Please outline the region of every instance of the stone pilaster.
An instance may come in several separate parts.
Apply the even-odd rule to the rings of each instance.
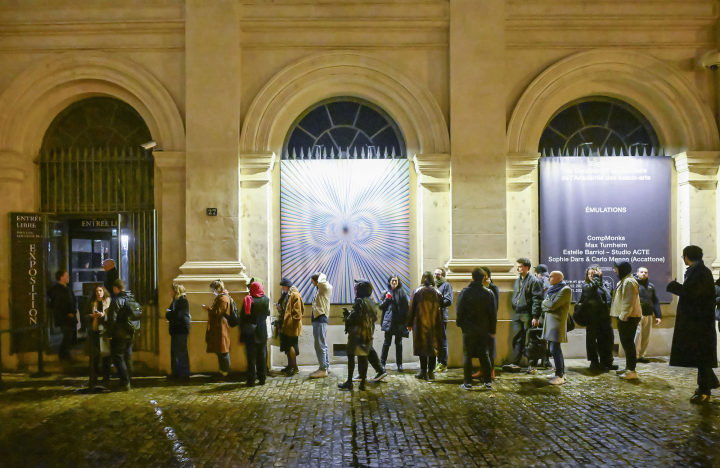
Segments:
[[[677,241],[678,255],[686,245],[697,245],[703,248],[705,263],[712,266],[713,270],[717,272],[720,267],[717,237],[720,233],[717,221],[719,217],[717,211],[718,206],[717,199],[718,169],[720,165],[720,152],[714,151],[692,152],[688,151],[674,156],[677,173],[677,224],[678,228]],[[678,260],[676,275],[681,278],[686,267]]]
[[[419,228],[421,233],[420,246],[421,259],[419,271],[433,270],[446,262],[450,256],[450,158],[450,154],[416,154],[413,160],[418,179],[417,208]]]
[[[532,259],[533,264],[539,263],[539,238],[537,229],[539,225],[538,170],[539,153],[529,153],[527,154],[508,154],[506,160],[507,182],[508,244],[508,256],[511,261],[521,257],[526,257]]]

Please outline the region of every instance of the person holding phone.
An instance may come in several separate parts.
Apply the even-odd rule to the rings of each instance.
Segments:
[[[173,300],[167,311],[165,316],[168,321],[169,331],[171,338],[171,374],[167,377],[181,379],[188,379],[190,375],[189,358],[187,343],[190,330],[191,317],[189,309],[189,304],[186,297],[186,291],[183,285],[173,283],[172,288]]]
[[[581,308],[587,317],[586,336],[586,348],[587,358],[590,362],[590,371],[599,373],[611,370],[617,370],[618,366],[613,364],[613,353],[614,335],[610,313],[611,295],[603,283],[602,271],[598,265],[593,265],[586,269],[584,282],[580,299],[575,309]]]
[[[409,300],[403,288],[399,275],[393,275],[388,280],[387,290],[383,292],[382,301],[379,306],[382,312],[381,329],[384,333],[384,342],[381,354],[380,362],[382,367],[385,368],[389,350],[394,337],[395,343],[396,364],[398,372],[403,372],[403,350],[402,339],[408,337],[409,333],[406,328],[406,324],[409,307]]]
[[[212,305],[210,306],[203,304],[202,306],[208,313],[206,333],[205,339],[207,347],[207,353],[213,353],[217,355],[219,365],[222,377],[226,377],[229,372],[231,363],[229,353],[230,349],[229,326],[226,318],[230,313],[230,297],[228,292],[225,288],[222,280],[217,280],[210,284],[210,288],[215,297]]]

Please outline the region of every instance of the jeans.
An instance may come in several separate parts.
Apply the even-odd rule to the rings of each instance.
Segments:
[[[393,336],[395,339],[396,365],[400,367],[402,364],[403,347],[402,346],[402,335],[398,334],[394,334],[390,331],[386,331],[384,335],[384,342],[383,346],[380,360],[383,367],[384,367],[386,363]]]
[[[625,322],[617,318],[617,327],[620,339],[620,341],[626,356],[626,367],[628,371],[636,371],[636,366],[637,358],[635,344],[635,336],[641,317],[629,317]]]
[[[70,348],[73,343],[75,339],[76,329],[75,325],[70,326],[64,325],[61,326],[62,336],[62,341],[59,348],[58,354],[58,358],[62,360],[66,360],[71,359]]]
[[[473,350],[478,350],[478,356],[482,372],[483,381],[487,384],[492,382],[492,367],[490,357],[490,349],[492,345],[492,340],[488,334],[463,333],[464,369],[464,382],[467,386],[472,384],[472,368]]]
[[[231,363],[229,353],[217,353],[219,367],[222,373],[223,372],[229,372]]]
[[[447,332],[447,322],[443,322],[444,330],[444,334],[441,340],[440,344],[440,348],[438,354],[437,361],[447,367],[449,349],[448,345]]]
[[[189,364],[189,356],[187,346],[188,334],[181,334],[179,335],[171,335],[171,374],[175,376],[188,377],[190,373]]]
[[[121,384],[125,385],[129,385],[133,370],[132,361],[132,338],[113,338],[111,341],[111,353]]]
[[[318,321],[312,321],[314,344],[320,370],[328,370],[330,364],[328,346],[326,341],[327,323],[323,323]]]
[[[698,394],[710,395],[712,389],[717,388],[719,383],[718,379],[714,372],[713,368],[709,367],[698,367],[698,376],[697,380],[698,386]]]
[[[591,320],[586,329],[586,345],[587,359],[592,363],[606,367],[612,366],[613,360],[613,354],[612,349],[614,342],[614,336],[611,319],[607,316],[602,318]]]
[[[513,351],[511,359],[511,364],[519,365],[523,357],[527,332],[531,327],[532,316],[528,314],[519,314],[514,317],[512,322],[511,329],[512,342],[513,346]]]
[[[654,318],[653,314],[648,316],[643,316],[636,330],[635,341],[636,349],[638,357],[644,357],[649,343]]]
[[[256,379],[260,381],[261,384],[265,382],[266,376],[267,346],[267,342],[256,343],[253,334],[249,336],[243,336],[243,342],[245,343],[248,369],[247,376],[247,381],[248,385],[253,385]]]
[[[380,360],[376,351],[371,347],[367,357],[370,364],[374,369],[378,373],[382,373],[384,370],[384,364]]]
[[[562,353],[561,344],[560,342],[550,341],[549,346],[550,351],[553,357],[555,368],[555,375],[559,377],[563,377],[565,373],[564,362],[564,358]]]

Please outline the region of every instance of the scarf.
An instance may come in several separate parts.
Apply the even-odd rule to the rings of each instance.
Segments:
[[[565,282],[561,280],[561,282],[551,286],[548,290],[547,293],[548,295],[556,293],[566,286]]]
[[[264,296],[264,292],[263,285],[257,281],[250,284],[250,293],[245,297],[243,302],[244,304],[245,315],[250,315],[251,311],[251,307],[253,302],[253,298],[255,297],[259,298]]]
[[[446,282],[446,280],[445,278],[441,278],[436,280],[436,287],[440,287],[442,284]]]

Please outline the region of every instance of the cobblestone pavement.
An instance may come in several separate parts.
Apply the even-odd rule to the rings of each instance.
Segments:
[[[344,366],[334,366],[331,378],[309,381],[310,368],[291,378],[273,377],[263,387],[247,388],[239,382],[212,382],[208,376],[194,377],[188,385],[173,384],[156,377],[136,378],[131,392],[85,395],[77,393],[84,379],[53,377],[37,380],[5,374],[5,391],[0,393],[0,466],[7,467],[261,467],[331,467],[560,466],[572,467],[637,466],[641,467],[720,466],[720,397],[698,407],[688,402],[695,387],[695,370],[671,368],[664,363],[639,364],[640,382],[620,381],[614,374],[590,375],[585,361],[568,360],[568,382],[560,387],[549,386],[543,371],[536,375],[498,374],[492,391],[460,391],[461,371],[455,368],[432,382],[417,381],[411,369],[402,374],[391,373],[385,381],[370,385],[367,391],[340,392],[335,385],[347,375]]]

